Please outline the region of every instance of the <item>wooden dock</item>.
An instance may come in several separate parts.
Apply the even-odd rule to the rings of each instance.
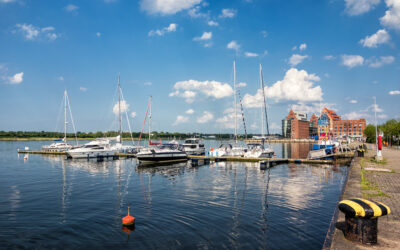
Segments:
[[[208,163],[209,161],[218,162],[226,161],[233,162],[266,162],[267,164],[271,163],[271,165],[286,164],[290,163],[299,164],[334,164],[340,162],[344,159],[344,162],[349,160],[354,156],[354,152],[349,152],[345,153],[333,154],[335,160],[308,159],[302,159],[280,158],[258,158],[236,157],[233,156],[223,157],[197,156],[193,155],[188,155],[188,160],[198,163],[200,161]],[[18,153],[23,154],[33,154],[56,155],[66,155],[66,152],[59,152],[36,150],[18,150]],[[137,154],[127,153],[116,153],[116,157],[127,158],[135,158]]]

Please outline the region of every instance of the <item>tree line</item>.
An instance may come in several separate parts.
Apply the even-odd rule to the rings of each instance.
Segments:
[[[389,145],[392,146],[394,145],[399,146],[400,140],[400,119],[394,120],[396,119],[387,120],[384,124],[378,125],[378,136],[381,131],[384,135],[383,137],[383,141],[388,142]],[[375,143],[376,133],[376,128],[374,125],[370,124],[364,129],[364,134],[367,138],[367,142],[371,143]]]
[[[218,140],[223,138],[224,140],[233,138],[233,134],[225,133],[227,134],[217,134],[195,133],[189,133],[167,132],[161,132],[153,131],[151,136],[152,140],[162,139],[162,140],[175,138],[179,140],[180,139],[184,139],[192,137],[196,137],[214,139]],[[0,138],[13,138],[17,139],[36,138],[44,138],[55,139],[64,137],[64,133],[60,132],[38,131],[0,131]],[[76,137],[79,139],[91,139],[105,137],[114,137],[118,135],[118,131],[108,131],[106,132],[98,131],[96,132],[77,132]],[[131,139],[131,134],[127,132],[122,133],[122,138],[127,139]],[[132,132],[132,138],[138,139],[140,135],[140,132]],[[70,139],[76,138],[74,133],[67,133],[67,138]],[[142,140],[148,140],[148,134],[143,132],[142,136]],[[245,135],[239,135],[239,138],[243,139]],[[254,135],[250,134],[249,133],[248,138],[250,138]]]

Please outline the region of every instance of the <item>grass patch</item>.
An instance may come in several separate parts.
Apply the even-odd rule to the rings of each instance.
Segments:
[[[385,158],[382,159],[382,161],[378,161],[373,157],[369,158],[367,158],[368,161],[372,163],[374,163],[380,165],[386,165],[387,163],[387,159]]]
[[[366,171],[364,168],[366,159],[362,159],[360,160],[361,172],[360,170],[361,176],[361,190],[370,191],[374,191],[373,193],[369,192],[362,192],[363,198],[368,199],[374,197],[391,197],[382,191],[380,189],[377,185],[373,183],[368,181],[366,178]]]

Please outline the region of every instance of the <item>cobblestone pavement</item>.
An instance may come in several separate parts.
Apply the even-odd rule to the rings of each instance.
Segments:
[[[345,199],[361,197],[367,198],[373,200],[382,202],[390,207],[391,211],[391,215],[382,217],[378,219],[378,244],[373,246],[357,244],[346,240],[339,226],[335,229],[331,249],[400,249],[400,150],[383,148],[383,156],[386,160],[386,164],[378,164],[370,160],[375,155],[374,144],[371,149],[364,158],[358,158],[354,164],[349,174],[349,178],[342,198]],[[361,190],[361,174],[362,176],[361,166],[365,168],[384,169],[390,170],[392,172],[368,171],[364,171],[364,176],[372,188],[372,190]],[[339,225],[344,222],[344,215],[340,211],[336,224]]]

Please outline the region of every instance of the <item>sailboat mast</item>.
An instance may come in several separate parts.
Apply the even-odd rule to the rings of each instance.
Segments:
[[[67,92],[65,89],[64,94],[64,105],[65,103],[64,108],[64,141],[66,144],[67,140],[67,133],[66,135],[67,127]]]
[[[375,144],[376,148],[376,154],[378,157],[378,150],[379,152],[378,145],[378,132],[377,123],[376,108],[377,110],[376,101],[376,96],[372,97],[374,98],[374,108],[375,124],[375,134],[376,134],[375,138],[376,144],[375,142],[376,146]]]
[[[149,115],[149,121],[148,125],[149,133],[149,144],[151,141],[151,124],[152,108],[152,96],[150,96],[149,107],[150,108],[149,112],[150,110]]]
[[[262,70],[262,66],[260,63],[260,71],[261,79],[262,89],[264,105],[264,109],[266,121],[267,136],[268,135],[270,134],[269,129],[268,122],[268,118],[266,102],[265,92],[263,78]]]
[[[122,124],[121,107],[121,97],[120,80],[120,75],[118,75],[118,104],[119,126],[119,134],[121,137],[122,129]]]
[[[260,106],[261,112],[260,111],[261,117],[261,136],[263,139],[264,135],[264,112],[263,105]],[[263,87],[262,80],[263,82],[262,73],[262,66],[260,63],[259,67],[260,83],[260,88],[263,89]]]
[[[235,141],[237,144],[237,109],[236,92],[236,60],[234,60],[234,65],[233,63],[234,71],[234,107],[235,117],[234,115],[235,123],[235,128],[234,132],[235,137]]]

